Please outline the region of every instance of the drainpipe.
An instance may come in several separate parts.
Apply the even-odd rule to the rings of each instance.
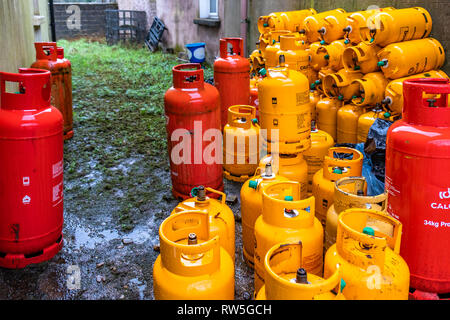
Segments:
[[[241,14],[241,18],[240,31],[241,37],[243,40],[243,44],[244,56],[248,56],[247,51],[247,38],[248,18],[248,0],[241,0],[241,11],[240,9]]]
[[[56,42],[56,31],[55,24],[54,7],[53,0],[49,0],[49,10],[50,18],[51,34],[51,38],[52,42]]]

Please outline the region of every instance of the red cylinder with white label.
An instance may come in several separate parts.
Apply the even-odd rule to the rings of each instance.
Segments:
[[[404,101],[403,118],[392,125],[387,133],[386,166],[386,190],[388,194],[388,213],[403,223],[402,243],[400,253],[409,266],[411,274],[410,287],[420,291],[437,294],[450,293],[450,252],[449,248],[450,244],[450,109],[448,105],[448,95],[450,91],[450,83],[448,79],[431,79],[405,79],[403,87]]]
[[[51,91],[51,75],[49,71],[34,69],[20,69],[18,74],[0,72],[1,97],[0,102],[0,267],[9,268],[22,268],[32,263],[37,263],[51,259],[63,246],[62,230],[63,224],[63,117],[57,109],[50,105]]]

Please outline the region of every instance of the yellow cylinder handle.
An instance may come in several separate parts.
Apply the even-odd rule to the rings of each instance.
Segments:
[[[159,229],[160,243],[160,252],[162,264],[171,272],[185,276],[198,276],[210,273],[220,268],[220,250],[219,235],[209,239],[209,214],[199,211],[187,211],[178,213],[171,215],[163,221]],[[203,240],[197,244],[189,244],[179,243],[180,240],[187,239],[191,233],[195,233],[199,240]]]
[[[264,263],[266,275],[266,288],[270,288],[266,295],[267,300],[278,299],[285,299],[288,291],[289,299],[302,300],[313,300],[316,296],[327,293],[339,287],[336,299],[342,298],[342,273],[340,265],[330,277],[319,282],[306,284],[293,282],[280,276],[280,274],[293,273],[295,274],[297,270],[303,266],[302,257],[302,241],[295,243],[281,243],[274,246],[268,251],[265,257]]]
[[[384,269],[385,261],[385,250],[388,245],[395,253],[399,254],[402,228],[402,224],[397,220],[379,211],[368,209],[354,208],[345,210],[341,212],[338,218],[336,249],[339,255],[352,264],[365,268],[371,265],[377,265],[381,271]],[[378,230],[390,230],[389,234]]]
[[[228,124],[234,127],[246,129],[250,129],[254,118],[256,120],[256,108],[252,106],[248,105],[235,105],[228,108]]]
[[[338,214],[346,209],[351,208],[363,208],[367,204],[376,204],[381,203],[382,210],[385,210],[386,204],[387,193],[385,192],[381,194],[373,196],[365,196],[364,191],[366,183],[366,179],[361,176],[351,176],[349,177],[345,177],[340,179],[335,182],[334,203],[335,210]],[[344,190],[342,187],[350,184],[354,184],[354,193]],[[362,195],[357,195],[358,191],[362,193]]]
[[[314,196],[301,200],[301,188],[299,182],[288,181],[284,182],[278,182],[271,184],[263,189],[262,196],[263,209],[262,212],[263,218],[267,223],[281,227],[288,228],[304,228],[312,226],[314,224],[315,212],[315,200]]]
[[[326,179],[334,181],[338,180],[343,177],[352,176],[357,176],[361,175],[362,170],[363,158],[363,154],[357,150],[352,148],[342,147],[333,147],[328,150],[328,155],[324,156],[323,170],[323,174]],[[335,157],[334,153],[352,154],[352,159],[341,159]]]
[[[279,37],[280,41],[280,48],[282,51],[293,50],[300,50],[308,48],[305,42],[305,41],[300,39],[297,35],[290,33],[292,34],[286,34],[282,35]]]

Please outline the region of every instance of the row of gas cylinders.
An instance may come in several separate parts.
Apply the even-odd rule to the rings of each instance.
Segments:
[[[240,153],[246,161],[228,167],[225,162],[225,177],[249,178],[256,168],[255,175],[244,183],[241,194],[241,210],[245,261],[255,268],[255,295],[260,291],[265,280],[264,263],[268,251],[274,245],[290,241],[289,236],[285,239],[265,240],[264,235],[269,237],[278,235],[278,230],[287,230],[288,235],[305,224],[300,223],[291,229],[289,221],[299,221],[308,216],[322,230],[316,232],[322,247],[323,229],[327,224],[327,214],[334,200],[334,184],[340,177],[361,177],[363,155],[355,149],[332,149],[332,137],[321,143],[323,156],[318,157],[316,171],[310,173],[312,196],[308,197],[307,177],[298,178],[299,171],[309,171],[304,164],[305,153],[311,150],[314,131],[310,128],[311,111],[308,79],[302,74],[284,67],[282,58],[278,67],[266,69],[274,76],[264,77],[258,85],[259,111],[259,122],[255,120],[256,110],[241,103],[227,108],[227,123],[223,128],[224,144],[215,149],[217,159],[235,158]],[[448,79],[434,79],[405,80],[403,119],[392,125],[393,139],[388,136],[386,166],[387,191],[391,199],[387,206],[388,213],[406,225],[406,236],[402,239],[409,244],[402,246],[402,251],[414,273],[411,277],[412,288],[437,293],[450,292],[447,280],[441,282],[448,264],[448,256],[441,261],[442,254],[433,249],[433,238],[443,242],[448,241],[448,230],[444,227],[438,230],[423,229],[422,243],[411,246],[411,239],[416,237],[408,235],[412,229],[423,225],[424,217],[436,212],[430,210],[433,206],[445,216],[447,205],[429,203],[436,194],[430,194],[428,199],[414,197],[413,185],[423,185],[436,191],[436,187],[445,193],[448,174],[440,176],[441,169],[430,172],[427,162],[434,157],[437,161],[433,168],[448,168],[448,116]],[[223,191],[222,163],[215,161],[196,162],[197,157],[212,149],[211,134],[205,136],[205,131],[212,129],[220,132],[224,97],[229,98],[240,88],[233,85],[239,82],[231,77],[245,77],[245,73],[218,74],[215,67],[215,83],[221,90],[203,82],[203,72],[199,65],[181,65],[174,67],[174,86],[166,92],[165,103],[173,194],[182,199],[191,198],[190,193],[192,188],[200,185],[205,186],[206,197],[219,198],[218,193],[212,190]],[[269,131],[263,138],[263,145],[272,157],[263,158],[259,165],[249,167],[248,159],[253,155],[250,149],[227,149],[227,131],[235,131],[233,141],[240,135],[248,147],[258,128],[262,130],[278,129],[278,135],[272,140]],[[297,183],[296,187],[279,187],[290,190],[272,202],[284,206],[283,215],[267,214],[269,223],[264,220],[264,209],[271,210],[271,205],[263,205],[264,184],[274,177],[282,177],[290,174],[296,178],[286,177],[284,183]],[[295,241],[302,241],[304,268],[307,273],[322,276],[322,249],[309,253],[309,239],[300,239],[296,234]],[[375,286],[395,278],[405,280],[400,291],[394,285],[392,289],[402,293],[395,297],[407,298],[409,285],[409,270],[401,268],[402,276],[382,276]],[[202,147],[193,153],[183,153],[188,161],[174,161],[174,150],[180,152],[179,144],[186,139],[194,150],[196,144]],[[399,243],[399,236],[392,240],[397,231],[391,231],[388,239],[377,235],[376,230],[365,229],[373,239],[387,243]],[[432,258],[428,253],[428,263],[434,264],[435,270],[427,269],[417,258],[425,247],[435,253]],[[372,254],[365,255],[354,250],[372,246],[352,244],[348,250],[359,257],[372,259]],[[401,260],[395,247],[391,244],[391,249],[398,254],[395,258],[379,258],[395,264]],[[274,229],[257,232],[259,220],[264,226],[273,223]],[[155,297],[168,298],[172,295],[162,294],[156,280]],[[181,128],[187,129],[185,134],[173,136],[174,131]],[[298,205],[300,201],[304,207],[290,207],[291,201]],[[200,145],[195,139],[198,134],[204,138]],[[419,160],[410,162],[410,151]],[[252,168],[247,172],[238,172],[238,168]],[[371,267],[370,272],[380,272],[376,267]],[[403,205],[404,202],[414,202],[414,206]],[[201,122],[203,126],[199,129],[194,122]],[[412,210],[416,206],[420,206],[422,211]],[[430,94],[437,98],[430,103]],[[168,267],[157,264],[160,270]],[[407,94],[406,83],[411,87]],[[426,131],[435,133],[422,135]],[[356,298],[349,293],[348,298]],[[344,278],[346,283],[351,280]]]
[[[401,223],[384,212],[386,194],[373,197],[364,196],[365,180],[361,177],[342,178],[334,184],[334,204],[329,208],[326,232],[314,213],[315,203],[314,197],[302,198],[300,184],[270,173],[270,165],[266,165],[266,172],[251,198],[241,198],[244,253],[250,239],[243,219],[259,214],[254,222],[253,244],[254,256],[254,298],[258,300],[342,299],[408,299],[409,281],[409,267],[399,254],[402,229]],[[181,202],[163,222],[159,228],[160,254],[153,265],[153,286],[155,299],[167,300],[206,299],[234,299],[235,268],[235,224],[233,212],[225,203],[225,194],[201,186],[193,190],[194,197]],[[218,193],[222,199],[216,200],[206,196],[206,191]],[[245,207],[255,206],[252,211],[245,211]],[[324,258],[324,233],[327,251]],[[244,186],[241,193],[249,192],[248,187]]]
[[[36,49],[36,61],[28,68],[21,68],[18,73],[0,72],[0,169],[0,267],[14,269],[49,260],[63,248],[63,141],[73,137],[72,95],[71,64],[64,56],[64,49],[55,43],[39,42],[34,44]]]

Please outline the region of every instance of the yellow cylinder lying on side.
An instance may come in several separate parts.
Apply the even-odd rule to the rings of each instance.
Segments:
[[[384,105],[392,112],[401,114],[403,107],[403,82],[408,79],[417,78],[442,78],[449,79],[449,77],[444,71],[440,70],[432,70],[427,72],[409,76],[409,77],[400,78],[389,82],[386,87]]]
[[[390,44],[377,53],[379,64],[386,78],[395,79],[419,73],[438,69],[442,67],[445,61],[445,53],[441,44],[435,38],[428,38],[424,39],[414,40]]]
[[[362,73],[357,71],[353,71],[345,69],[338,70],[338,72],[326,75],[323,80],[323,90],[326,96],[330,98],[336,97],[340,100],[347,101],[351,100],[353,96],[358,94],[359,90],[358,86],[352,81],[363,77]]]
[[[316,9],[310,8],[309,9],[293,11],[279,12],[273,12],[266,16],[260,16],[257,23],[259,33],[264,33],[268,31],[277,30],[288,30],[292,32],[298,31],[304,28],[303,23],[304,19],[308,16],[317,14]]]
[[[365,74],[372,72],[380,71],[380,67],[378,64],[378,58],[377,54],[381,49],[381,47],[374,45],[367,45],[364,41],[355,46],[347,47],[344,51],[342,57],[343,65],[345,69],[359,71]]]
[[[377,45],[384,47],[392,43],[424,38],[428,37],[432,29],[432,20],[428,11],[421,7],[412,7],[414,8],[399,9],[388,11],[379,12],[369,17],[366,24],[360,26],[360,35],[363,41],[370,45]]]
[[[373,72],[364,75],[361,79],[357,79],[352,82],[358,85],[358,94],[352,98],[352,103],[358,106],[374,105],[379,104],[383,101],[386,87],[388,83],[388,81],[382,72]]]
[[[341,8],[331,10],[319,13],[309,16],[304,19],[304,26],[308,40],[311,43],[322,40],[331,42],[338,39],[342,37],[343,31],[344,26],[338,26],[341,28],[334,28],[333,25],[336,21],[346,21],[347,14],[345,10]],[[325,34],[327,34],[327,40],[324,40],[319,29],[323,29],[321,28],[325,28]]]

